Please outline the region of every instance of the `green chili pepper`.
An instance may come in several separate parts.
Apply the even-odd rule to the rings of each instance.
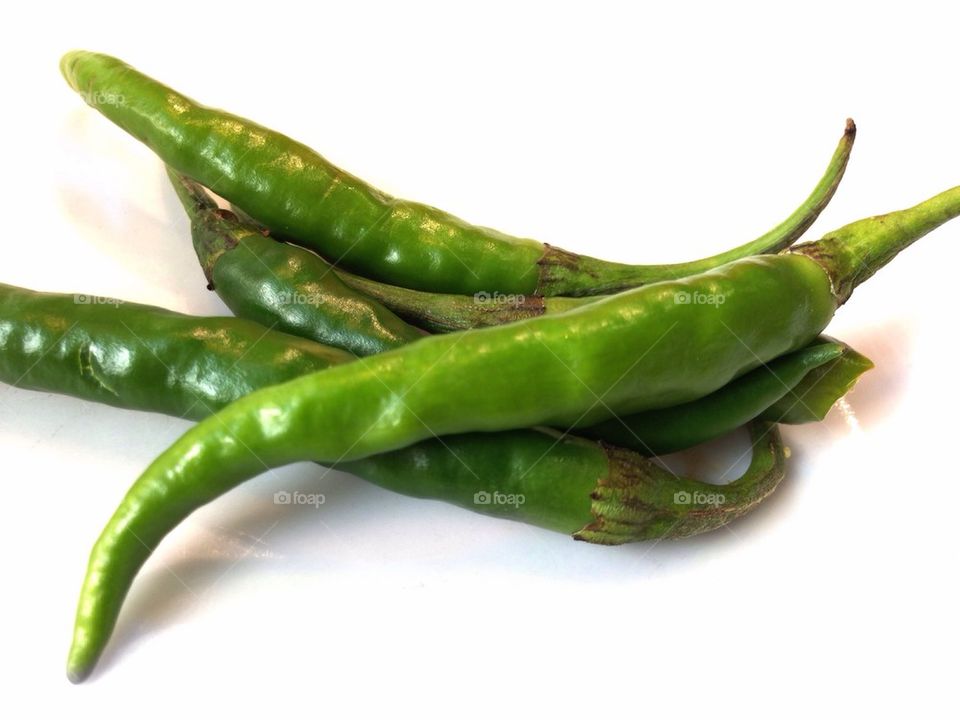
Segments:
[[[581,431],[584,436],[630,448],[645,455],[661,454],[687,448],[729,432],[757,417],[759,413],[784,395],[810,371],[844,353],[845,347],[835,343],[824,343],[806,348],[749,373],[706,397],[675,407],[648,411],[623,418],[616,418]],[[201,262],[206,266],[215,264],[225,251],[223,246],[238,247],[251,232],[270,233],[239,209],[237,216],[241,226],[233,218],[225,218],[200,185],[170,171],[171,178],[191,216],[194,239]],[[253,265],[253,272],[242,270],[242,282],[233,283],[229,305],[240,316],[255,320],[276,322],[275,293],[264,292],[263,287],[272,287],[271,277],[259,278],[259,271],[267,263],[258,263],[254,248],[248,246],[243,265]],[[304,279],[283,285],[286,293],[292,285],[302,294],[317,293],[308,277],[324,277],[332,269],[316,256],[292,247],[288,258]],[[363,307],[363,298],[340,298],[345,288],[335,281],[323,292],[324,301],[314,308],[307,331],[330,323],[323,315],[331,311],[338,323],[342,303],[348,302],[350,307]],[[468,300],[465,296],[433,294],[385,285],[348,275],[348,284],[379,296],[386,290],[394,295],[425,296],[431,308],[438,309],[437,299]],[[339,341],[361,355],[371,354],[370,326],[355,322],[356,310],[347,317],[349,324],[337,323],[335,337],[355,335],[357,340]],[[502,297],[473,298],[473,307],[497,316],[495,324],[521,319],[509,310],[519,305],[501,302]],[[538,298],[540,310],[549,307],[553,312],[586,304],[598,298]],[[835,399],[846,392],[865,368],[850,377],[832,382],[845,385],[840,393],[820,400],[829,409]],[[300,328],[284,322],[280,328],[297,332]],[[375,342],[379,325],[372,325]],[[300,253],[309,256],[300,261]],[[300,272],[305,265],[310,272]],[[781,414],[792,410],[786,406]]]
[[[705,395],[755,366],[811,342],[855,288],[915,240],[960,212],[960,185],[907,210],[854,223],[790,253],[744,259],[701,275],[629,291],[560,316],[546,316],[499,327],[427,338],[403,348],[359,360],[249,394],[196,425],[153,462],[130,489],[93,548],[79,603],[67,674],[75,681],[87,676],[102,651],[136,573],[162,538],[191,512],[265,469],[304,459],[331,462],[358,460],[433,436],[561,423],[573,427],[610,416],[676,404]],[[629,541],[630,529],[622,527],[610,538],[600,526],[592,540]]]
[[[851,388],[857,377],[871,367],[871,362],[848,347],[831,342],[813,345],[777,359],[737,379],[708,396],[681,405],[638,413],[622,418],[618,417],[578,431],[582,436],[604,441],[648,455],[659,455],[681,450],[720,436],[757,417],[757,406],[777,408],[761,412],[759,416],[776,421],[782,418],[795,419],[822,411],[817,420],[821,420],[834,401],[829,399],[824,409],[824,399],[841,397]],[[798,392],[795,388],[815,372],[818,381]],[[866,368],[859,362],[843,361],[844,355],[852,354],[866,363]],[[809,403],[816,403],[816,411],[808,407],[804,398],[807,393]],[[813,392],[822,382],[821,392]],[[793,405],[799,405],[801,409],[795,410]],[[834,377],[842,374],[842,380]]]
[[[124,408],[158,412],[198,420],[252,391],[355,359],[351,354],[268,329],[249,321],[229,317],[197,318],[146,305],[85,295],[42,293],[0,284],[0,381],[25,388],[60,393]],[[686,405],[686,425],[670,424],[674,408],[644,412],[645,423],[628,416],[623,421],[632,431],[627,442],[645,455],[666,451],[662,448],[682,449],[729,432],[763,413],[772,401],[797,386],[800,366],[810,374],[821,364],[855,351],[831,339],[818,339],[814,344],[753,371],[700,400]],[[803,404],[829,408],[851,386],[862,370],[830,361],[830,369],[803,393]],[[614,441],[592,427],[581,432],[603,440]],[[672,426],[675,436],[663,431],[662,426]],[[501,452],[492,444],[491,453]]]
[[[429,332],[440,333],[499,325],[545,314],[554,314],[578,308],[602,298],[604,296],[572,297],[553,297],[514,295],[505,295],[501,293],[477,293],[473,296],[428,292],[390,285],[356,275],[339,268],[327,265],[322,271],[335,273],[343,284],[380,303],[410,323]],[[229,210],[246,226],[268,236],[272,235],[271,230],[232,203]],[[314,272],[321,272],[320,266]]]
[[[608,543],[644,537],[680,537],[714,529],[747,512],[775,488],[783,476],[783,447],[775,427],[759,422],[751,426],[754,459],[741,479],[721,487],[675,476],[635,453],[549,431],[521,430],[492,434],[472,434],[425,441],[410,447],[338,466],[391,491],[445,501],[486,514],[512,519],[571,534],[578,539]],[[120,407],[163,412],[198,419],[258,387],[354,358],[347,353],[327,348],[235,318],[196,318],[153,307],[93,296],[41,293],[0,284],[0,380],[26,388],[59,392]]]
[[[246,243],[236,272],[227,271],[237,280],[223,296],[236,315],[264,323],[271,322],[281,329],[319,341],[330,338],[361,356],[381,351],[382,323],[362,322],[377,313],[379,306],[365,308],[365,298],[352,295],[339,281],[326,282],[332,269],[318,257],[298,248],[262,251],[264,246]],[[582,435],[630,448],[646,455],[661,454],[687,448],[731,431],[757,417],[759,413],[780,398],[813,369],[851,349],[832,342],[808,347],[744,376],[704,398],[677,407],[650,411],[608,421],[582,431]],[[220,267],[223,254],[242,245],[251,236],[262,242],[270,231],[238,209],[236,220],[220,210],[198,184],[170,170],[170,178],[190,216],[195,247],[209,281],[214,284],[210,268]],[[437,308],[435,300],[467,298],[396,288],[346,274],[348,284],[379,297],[385,289],[394,293],[430,297],[432,307]],[[284,308],[279,313],[277,297],[290,296],[295,292],[307,298],[321,298],[323,302],[311,303],[312,311],[293,322],[287,321]],[[592,298],[535,298],[552,312],[575,308],[598,299]],[[832,379],[830,390],[845,388],[837,394],[818,398],[828,408],[851,387],[864,368],[851,377]],[[500,298],[474,298],[474,308],[492,307],[499,324],[521,318],[505,316]],[[261,262],[258,251],[268,256],[279,255],[281,262]],[[296,267],[296,279],[288,282],[286,267]],[[400,341],[401,331],[390,335]],[[787,406],[781,412],[786,421]]]
[[[94,296],[42,293],[0,284],[0,380],[19,387],[57,392],[114,406],[200,419],[256,389],[354,359],[352,355],[235,318],[197,318],[154,307]],[[338,467],[398,493],[447,501],[486,514],[510,518],[571,534],[599,535],[594,523],[633,523],[634,533],[675,537],[716,527],[753,504],[723,488],[729,500],[719,509],[675,504],[670,493],[717,487],[676,477],[635,453],[549,431],[520,430],[493,434],[476,434],[429,440],[407,448],[350,463],[341,463]],[[769,462],[782,452],[777,434],[764,423],[756,424],[754,442],[763,436],[768,445],[758,445],[754,464],[737,486],[751,486],[755,493],[779,481],[783,471]],[[609,493],[614,491],[636,495],[636,507],[616,507]],[[521,504],[494,503],[495,494],[524,498]],[[594,492],[604,494],[606,504],[599,516],[591,497]],[[491,502],[474,502],[477,494],[487,493]]]
[[[771,404],[759,417],[767,421],[789,424],[800,424],[822,421],[836,401],[846,395],[861,375],[874,367],[872,361],[845,344],[842,351],[837,357],[811,369],[804,377],[778,400]]]
[[[775,425],[758,421],[748,425],[752,450],[751,466],[733,483],[719,486],[673,475],[651,460],[631,451],[566,435],[555,435],[545,431],[508,431],[496,434],[510,439],[494,450],[481,433],[432,439],[391,453],[395,463],[378,462],[376,455],[336,466],[404,495],[440,499],[475,511],[480,503],[485,513],[515,519],[574,535],[574,539],[603,544],[617,544],[647,539],[686,537],[719,528],[750,510],[772,491],[783,478],[784,449]],[[523,503],[513,508],[508,502],[497,502],[497,496],[523,498]],[[585,520],[585,497],[591,497],[590,517]],[[456,451],[447,448],[454,442]]]
[[[823,179],[803,205],[787,221],[755,241],[700,261],[660,266],[634,266],[581,256],[532,240],[512,237],[491,229],[474,226],[437,209],[421,204],[392,198],[338,168],[302,144],[243,118],[203,106],[142,74],[114,57],[83,51],[68,52],[61,61],[61,70],[68,83],[93,107],[155,151],[164,162],[241,207],[283,237],[292,238],[352,271],[394,285],[446,293],[473,294],[479,292],[553,296],[600,294],[703,271],[741,257],[783,249],[797,239],[825,207],[842,177],[856,131],[851,120]],[[104,97],[122,98],[123,102],[103,102]]]
[[[196,318],[154,307],[88,296],[42,293],[0,284],[0,380],[20,387],[62,393],[115,406],[201,419],[253,390],[354,359],[352,355],[235,318]],[[649,478],[664,490],[687,491],[686,480],[676,478],[634,453],[550,431],[520,430],[502,433],[470,434],[426,441],[404,449],[337,466],[386,488],[409,495],[445,500],[486,514],[507,517],[572,534],[603,518],[592,514],[591,494],[599,487],[631,488],[633,476]],[[652,505],[651,495],[646,512],[658,516],[685,517],[684,508]],[[748,472],[745,483],[769,482],[770,466],[757,457],[764,470]],[[521,505],[492,502],[494,493],[525,497]],[[610,506],[603,517],[625,519],[631,510]],[[642,525],[637,514],[634,532],[656,532],[651,526]],[[476,493],[489,493],[491,503],[473,502]],[[670,529],[675,534],[691,529],[685,522]],[[735,512],[732,502],[724,512]]]
[[[775,490],[784,477],[785,451],[776,425],[755,421],[748,426],[752,450],[750,466],[738,480],[722,486],[676,476],[639,454],[568,436],[555,436],[537,430],[498,432],[503,441],[493,451],[483,434],[436,438],[391,453],[392,462],[379,462],[373,457],[337,465],[380,486],[406,495],[440,500],[489,515],[508,518],[571,534],[575,540],[612,545],[642,539],[685,537],[714,530],[749,512]],[[113,568],[94,560],[91,565],[78,612],[68,664],[68,678],[75,683],[84,681],[93,669],[112,632],[125,591],[97,582],[96,575],[101,569],[109,575]],[[135,549],[125,543],[123,535],[141,530],[137,523],[100,541],[100,550],[112,556],[111,564],[141,565],[150,553],[146,546]]]
[[[58,392],[124,408],[140,408],[198,420],[249,392],[354,359],[352,354],[268,329],[253,322],[236,318],[195,318],[159,308],[95,296],[40,293],[0,284],[0,380],[20,387]]]
[[[171,182],[190,219],[194,247],[208,281],[208,287],[216,292],[234,313],[272,328],[347,350],[361,357],[402,346],[425,335],[423,331],[406,323],[376,301],[347,287],[321,258],[306,250],[272,240],[217,206],[200,185],[169,170]]]
[[[475,511],[534,524],[592,541],[617,542],[616,528],[626,529],[624,538],[677,537],[718,527],[754,506],[782,477],[782,447],[775,431],[758,423],[751,430],[756,446],[750,469],[737,481],[722,488],[674,476],[636,454],[609,445],[544,431],[522,430],[488,434],[471,434],[424,441],[413,446],[337,466],[385,488],[408,495],[447,501]],[[20,387],[56,392],[125,408],[160,412],[199,419],[253,390],[354,358],[350,354],[327,348],[235,318],[196,318],[149,306],[91,296],[42,293],[0,284],[0,380]],[[721,492],[723,503],[675,502],[675,498],[714,498]],[[834,397],[818,399],[816,386],[806,397],[806,403],[833,402]],[[742,385],[749,377],[770,372],[760,368],[734,383]],[[691,413],[690,424],[700,424],[696,413]],[[824,344],[810,348],[822,356]]]

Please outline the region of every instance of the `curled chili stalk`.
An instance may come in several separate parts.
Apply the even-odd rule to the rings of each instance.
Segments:
[[[235,314],[273,328],[364,356],[399,347],[425,336],[423,331],[406,323],[377,301],[347,287],[321,258],[306,250],[265,237],[258,228],[242,222],[229,211],[220,209],[199,184],[168,169],[170,180],[190,220],[193,244],[209,285]]]
[[[348,270],[389,284],[434,292],[472,295],[478,292],[552,296],[598,295],[702,271],[738,258],[786,247],[808,227],[828,202],[842,176],[856,132],[851,121],[824,178],[804,204],[785,223],[759,239],[718,255],[689,263],[655,266],[628,265],[582,256],[529,239],[514,237],[469,223],[430,206],[391,197],[337,167],[306,146],[249,120],[202,105],[109,56],[75,50],[61,58],[61,71],[68,83],[93,107],[156,152],[164,162],[242,208],[283,238],[293,239]],[[120,97],[124,102],[106,102],[102,99]]]
[[[614,545],[650,539],[685,537],[717,529],[752,509],[776,488],[784,476],[785,457],[782,440],[774,424],[759,420],[750,423],[751,463],[742,476],[733,482],[722,486],[677,476],[650,459],[629,450],[577,438],[536,431],[512,431],[504,435],[526,435],[522,452],[512,452],[521,446],[507,443],[505,455],[492,454],[479,435],[430,440],[416,447],[438,446],[453,439],[460,455],[448,451],[424,455],[411,448],[394,452],[399,462],[387,465],[371,457],[338,466],[377,484],[413,496],[444,500],[476,511],[478,494],[523,497],[522,507],[487,505],[487,512],[570,533],[576,539],[599,544]],[[559,478],[570,479],[593,477],[588,488],[583,482],[559,482]],[[571,473],[569,467],[578,468],[589,465],[589,473]],[[483,468],[481,475],[465,468],[469,466]],[[431,482],[431,477],[445,477],[442,483]]]
[[[546,316],[499,327],[427,338],[400,349],[365,358],[246,395],[190,430],[152,463],[132,486],[94,546],[80,597],[67,673],[77,681],[89,674],[107,641],[128,589],[153,548],[190,513],[267,468],[307,459],[323,462],[355,461],[437,436],[555,424],[578,426],[622,414],[682,403],[705,395],[764,362],[808,344],[822,331],[853,287],[938,224],[960,214],[960,186],[910,209],[855,223],[795,252],[744,259],[700,275],[625,292],[560,316]],[[715,299],[712,303],[679,301],[682,292]]]
[[[756,420],[748,425],[752,449],[751,463],[745,473],[732,483],[721,486],[676,476],[650,460],[640,463],[636,462],[634,452],[610,448],[610,461],[620,470],[600,482],[592,495],[596,520],[573,535],[575,539],[602,544],[615,544],[643,539],[686,537],[714,530],[747,513],[774,491],[784,477],[785,455],[782,440],[775,424]]]

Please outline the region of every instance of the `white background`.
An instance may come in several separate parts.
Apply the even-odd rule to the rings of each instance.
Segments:
[[[692,540],[604,548],[432,502],[406,499],[335,473],[319,483],[315,466],[296,465],[245,486],[199,512],[167,539],[135,583],[102,666],[88,684],[74,688],[63,674],[76,597],[90,546],[125,490],[148,462],[188,427],[187,422],[15,389],[0,388],[0,463],[3,479],[0,714],[9,717],[69,712],[72,717],[199,716],[203,712],[282,717],[298,711],[330,715],[512,715],[748,716],[828,714],[938,716],[955,710],[958,628],[955,420],[958,391],[955,350],[960,222],[934,233],[859,290],[829,329],[878,363],[839,410],[820,425],[785,430],[793,455],[787,481],[766,505],[728,530]],[[333,161],[394,194],[432,203],[468,219],[578,251],[631,262],[680,261],[719,251],[763,232],[791,211],[818,179],[849,114],[861,128],[846,180],[810,236],[865,216],[915,203],[960,181],[956,4],[873,3],[853,11],[837,4],[678,3],[657,11],[592,2],[579,7],[502,5],[308,3],[103,5],[85,1],[54,9],[35,3],[6,16],[2,55],[3,209],[0,281],[37,289],[110,295],[200,314],[226,311],[203,284],[175,198],[150,151],[86,107],[59,77],[58,56],[76,46],[115,54],[201,101],[231,109],[308,142]],[[737,437],[698,452],[691,465],[708,474],[722,470],[745,442]],[[277,507],[263,500],[281,488],[326,493],[322,509]]]

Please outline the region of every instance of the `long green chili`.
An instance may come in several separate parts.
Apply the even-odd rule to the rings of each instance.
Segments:
[[[843,174],[856,132],[851,120],[825,174],[808,199],[786,221],[758,239],[717,255],[691,262],[656,267],[607,262],[468,223],[438,209],[389,196],[340,169],[301,143],[243,118],[202,105],[109,56],[85,51],[72,51],[61,59],[61,71],[68,83],[94,108],[152,149],[167,164],[239,206],[280,235],[293,238],[344,268],[390,284],[430,291],[471,295],[478,292],[535,295],[596,295],[701,272],[739,258],[786,248],[806,230],[830,200]],[[103,102],[103,98],[123,98],[123,102]]]
[[[247,395],[193,428],[152,463],[131,488],[93,548],[79,603],[67,674],[76,681],[88,675],[107,642],[125,596],[140,567],[163,537],[191,512],[265,469],[304,459],[331,462],[357,460],[433,437],[471,431],[490,431],[557,423],[576,427],[620,414],[678,404],[703,396],[761,364],[812,341],[856,287],[914,241],[960,212],[960,185],[907,210],[854,223],[785,254],[744,259],[698,276],[628,291],[561,316],[536,318],[500,327],[427,338],[400,349],[352,362]],[[623,542],[631,534],[623,527],[609,534],[601,521],[591,541]],[[602,517],[605,498],[597,492]]]

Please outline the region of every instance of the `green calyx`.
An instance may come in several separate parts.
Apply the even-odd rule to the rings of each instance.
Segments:
[[[258,234],[254,228],[247,228],[240,224],[235,214],[229,210],[220,208],[200,184],[167,167],[168,177],[190,220],[192,237],[195,250],[208,284],[208,289],[214,289],[213,273],[216,263],[227,252],[237,247],[244,238]]]
[[[833,293],[838,306],[844,304],[857,286],[866,281],[904,249],[944,223],[960,215],[960,185],[930,198],[911,208],[859,220],[829,233],[818,241],[795,246],[790,252],[810,257],[822,267],[830,279]]]
[[[574,539],[599,544],[612,545],[657,538],[681,538],[720,528],[747,512],[774,491],[784,477],[786,453],[775,424],[757,421],[749,425],[752,459],[747,471],[734,482],[722,486],[677,476],[651,460],[622,449],[606,446],[611,471],[598,484],[591,496],[594,521],[573,535]]]

